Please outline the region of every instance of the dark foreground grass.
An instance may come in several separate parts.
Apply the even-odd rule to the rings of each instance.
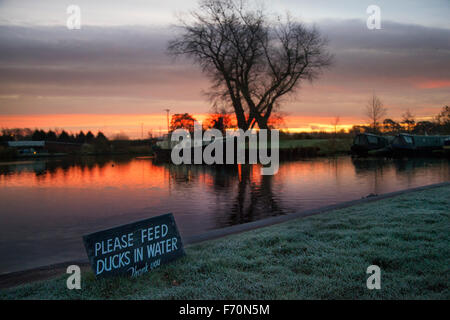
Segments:
[[[164,266],[135,280],[120,278],[109,280],[95,280],[92,272],[83,272],[82,277],[82,289],[69,291],[66,287],[66,276],[1,291],[0,299],[449,299],[450,234],[450,187],[435,189],[414,193],[318,215],[191,246],[186,249],[187,256],[170,265]],[[367,267],[373,263],[381,267],[381,290],[370,290],[366,289]]]

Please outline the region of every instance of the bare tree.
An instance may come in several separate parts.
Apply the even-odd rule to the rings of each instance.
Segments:
[[[446,134],[450,134],[450,108],[449,106],[445,106],[441,109],[443,110],[436,116],[436,122],[441,132]]]
[[[416,122],[415,121],[415,116],[408,108],[405,113],[402,114],[402,124],[406,125],[407,131],[410,132],[413,130]]]
[[[383,131],[385,132],[394,133],[398,133],[401,129],[401,128],[400,124],[393,120],[388,118],[383,120]]]
[[[366,106],[366,115],[369,120],[370,124],[370,125],[374,131],[378,131],[379,125],[382,118],[386,115],[387,111],[382,102],[374,93],[372,97],[369,101]]]
[[[340,122],[340,116],[336,116],[332,121],[332,124],[334,128],[335,136],[337,136],[337,128]]]
[[[331,62],[331,55],[325,50],[326,42],[316,28],[308,28],[288,16],[284,19],[270,20],[262,9],[254,8],[245,1],[223,0],[202,0],[198,11],[192,12],[190,21],[181,21],[182,35],[169,43],[168,52],[174,55],[186,55],[193,59],[214,82],[209,94],[213,101],[224,101],[232,107],[237,119],[238,127],[245,130],[258,124],[259,128],[268,128],[268,121],[283,97],[296,91],[303,79],[313,81]]]

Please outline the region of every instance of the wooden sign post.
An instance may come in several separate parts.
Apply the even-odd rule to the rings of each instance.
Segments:
[[[143,220],[83,236],[84,243],[90,263],[96,277],[101,278],[126,274],[135,277],[147,272],[163,264],[169,263],[185,254],[181,239],[173,216],[170,212],[167,214]]]

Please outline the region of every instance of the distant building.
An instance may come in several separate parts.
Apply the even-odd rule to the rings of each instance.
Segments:
[[[8,146],[12,148],[16,148],[19,156],[31,156],[40,154],[48,152],[45,149],[45,141],[8,141]]]
[[[33,156],[44,156],[54,154],[64,154],[80,150],[81,144],[76,143],[72,143],[49,141],[8,141],[8,147],[17,149],[18,156],[26,156],[24,157]]]

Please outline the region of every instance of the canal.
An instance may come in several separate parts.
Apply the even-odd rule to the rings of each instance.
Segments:
[[[207,231],[275,216],[361,198],[370,194],[380,194],[418,186],[450,181],[450,159],[355,159],[348,156],[333,158],[317,158],[305,160],[282,162],[278,173],[273,176],[261,176],[257,165],[229,166],[179,166],[153,163],[151,159],[119,157],[113,158],[89,157],[0,163],[0,273],[23,270],[45,265],[86,258],[81,236],[102,229],[170,212],[174,215],[182,236],[194,235]]]

